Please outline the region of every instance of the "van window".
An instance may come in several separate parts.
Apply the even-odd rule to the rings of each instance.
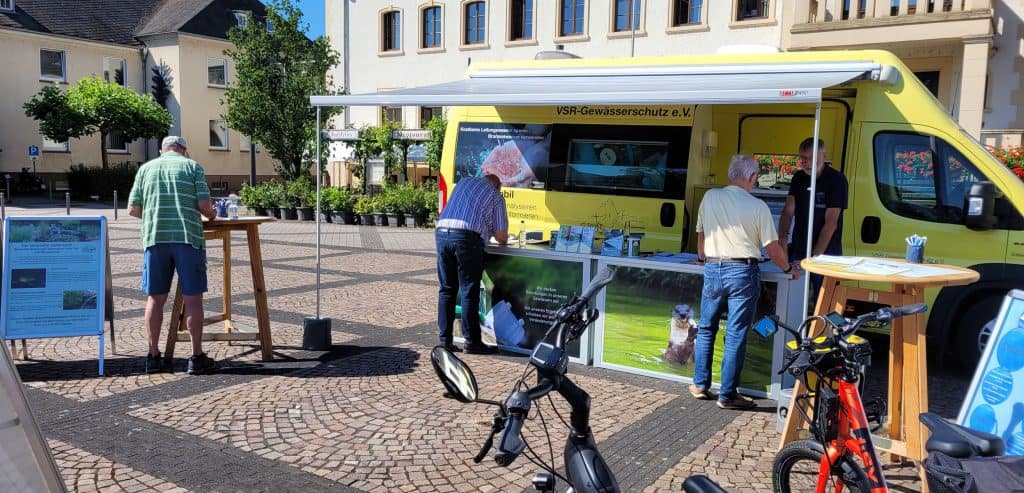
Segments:
[[[659,198],[682,200],[684,194],[691,127],[492,123],[460,122],[455,159],[455,183],[467,176],[498,175],[505,187],[530,188],[558,191]]]
[[[550,190],[611,195],[645,197],[681,200],[684,196],[688,162],[691,127],[600,125],[554,125],[551,142],[550,163],[546,188]]]
[[[877,189],[881,200],[886,208],[904,217],[942,223],[962,224],[965,198],[972,184],[985,178],[961,153],[944,141],[936,137],[922,134],[898,132],[880,132],[874,137],[874,152]]]

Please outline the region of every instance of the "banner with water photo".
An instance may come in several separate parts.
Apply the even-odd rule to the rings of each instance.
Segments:
[[[693,345],[697,324],[701,317],[700,304],[703,281],[703,274],[666,271],[613,265],[616,280],[607,287],[605,302],[602,362],[640,370],[688,378],[693,376]],[[772,340],[761,338],[751,330],[747,338],[746,353],[739,386],[752,390],[769,391],[772,377]],[[777,286],[771,282],[762,282],[757,313],[758,317],[776,312]],[[712,371],[714,381],[719,382],[725,331],[725,317],[723,313],[716,339]]]
[[[455,183],[465,177],[478,177],[489,173],[499,176],[504,187],[531,188],[542,188],[547,178],[551,140],[551,126],[540,124],[472,123],[461,123],[456,144],[455,173]]]

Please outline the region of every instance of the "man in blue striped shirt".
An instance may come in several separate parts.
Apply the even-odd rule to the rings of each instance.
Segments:
[[[501,182],[497,176],[487,175],[482,178],[468,177],[459,181],[439,218],[435,232],[439,280],[438,323],[440,344],[453,352],[458,350],[453,344],[453,330],[456,294],[461,293],[461,318],[463,335],[466,339],[466,352],[473,354],[493,354],[496,350],[482,343],[479,313],[480,294],[479,290],[483,269],[485,243],[493,236],[501,245],[508,242],[508,224],[505,201],[500,192]]]

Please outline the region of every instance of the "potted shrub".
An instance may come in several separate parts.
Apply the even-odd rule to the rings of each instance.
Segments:
[[[353,209],[355,202],[355,196],[346,188],[334,188],[334,192],[332,196],[331,207],[332,215],[336,223],[343,224],[355,224],[355,219],[353,213]]]
[[[301,176],[287,183],[287,194],[291,200],[292,206],[297,208],[295,215],[297,219],[306,220],[313,220],[314,210],[311,204],[315,202],[315,194],[312,188],[312,184],[307,176]]]
[[[436,195],[427,188],[414,188],[410,201],[410,213],[406,218],[407,226],[424,227],[426,223],[431,201],[436,200]],[[412,219],[412,223],[410,226],[410,215]]]
[[[285,199],[283,184],[275,180],[263,183],[260,186],[264,188],[264,194],[265,205],[272,216],[279,219],[283,219],[283,214],[281,206]]]
[[[258,186],[251,186],[247,183],[244,182],[238,194],[240,203],[252,214],[259,216],[262,216],[266,215],[266,210],[260,205],[260,195],[262,192]]]
[[[388,226],[388,221],[387,211],[388,205],[388,198],[385,191],[371,199],[371,203],[374,219],[374,224],[378,226]]]
[[[407,184],[402,187],[400,195],[400,209],[404,217],[404,226],[409,227],[416,227],[415,216],[418,206],[419,199],[418,195],[419,189]]]
[[[370,196],[362,195],[354,202],[354,213],[358,215],[362,225],[374,225],[374,215],[372,214],[373,204],[373,200]]]
[[[387,216],[388,225],[392,227],[401,227],[404,223],[404,215],[402,210],[403,204],[402,191],[404,187],[397,186],[386,189],[382,195],[383,204],[382,207]]]
[[[297,203],[289,194],[285,194],[280,203],[281,218],[288,220],[297,220],[298,214],[296,207]]]
[[[337,200],[336,196],[337,196],[339,189],[332,187],[325,187],[321,189],[320,199],[321,211],[325,221],[330,223],[335,222],[334,205]]]

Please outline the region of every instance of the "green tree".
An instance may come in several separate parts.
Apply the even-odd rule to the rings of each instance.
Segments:
[[[402,154],[401,142],[394,137],[394,132],[402,127],[399,124],[390,120],[386,120],[383,124],[375,128],[375,134],[376,146],[379,157],[384,161],[386,177],[399,170],[397,169],[402,162]],[[407,180],[407,173],[405,177]]]
[[[64,93],[55,85],[46,86],[23,106],[27,116],[39,121],[41,133],[49,139],[60,142],[100,133],[102,168],[108,168],[107,135],[117,131],[127,141],[143,138],[152,138],[165,135],[172,123],[171,115],[154,100],[151,95],[142,95],[129,88],[94,77],[82,79]]]
[[[440,168],[446,129],[447,129],[447,120],[440,116],[435,116],[426,123],[426,128],[429,132],[429,139],[425,142],[426,154],[426,161],[430,171],[439,171]]]
[[[227,35],[235,47],[224,52],[234,61],[237,75],[233,84],[228,87],[222,101],[229,108],[225,118],[229,125],[262,145],[272,157],[279,161],[278,174],[287,179],[293,179],[301,175],[311,162],[315,147],[316,109],[309,102],[310,96],[332,94],[329,70],[338,63],[339,57],[323,35],[311,41],[304,35],[303,15],[293,0],[276,0],[267,7],[266,22],[248,22],[245,28],[233,28]],[[325,123],[341,109],[324,107],[321,113],[320,128],[328,128]]]
[[[353,150],[352,156],[360,165],[354,170],[354,174],[362,183],[362,188],[365,195],[368,183],[366,167],[368,160],[379,155],[380,151],[377,141],[377,127],[368,125],[359,128],[359,139],[347,143]]]

